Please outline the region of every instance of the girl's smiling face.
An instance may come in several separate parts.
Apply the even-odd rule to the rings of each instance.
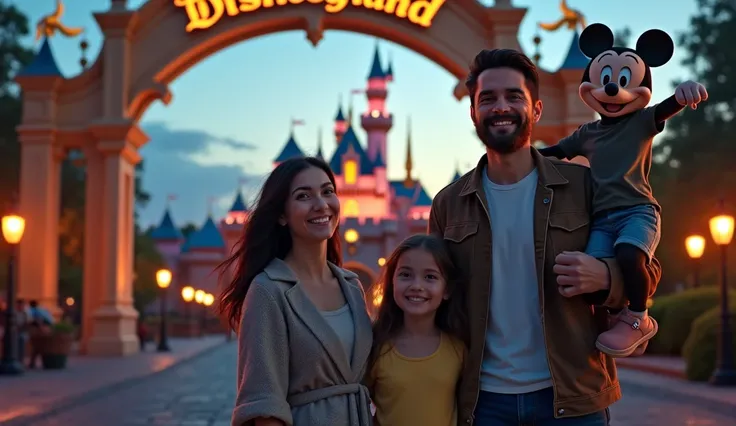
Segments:
[[[393,296],[396,303],[406,316],[423,316],[434,315],[442,303],[448,296],[446,292],[446,283],[434,258],[428,251],[421,249],[411,249],[402,254],[398,261],[393,277]]]

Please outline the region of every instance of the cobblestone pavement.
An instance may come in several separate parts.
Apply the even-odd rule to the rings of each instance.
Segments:
[[[123,390],[94,398],[47,418],[23,426],[91,426],[95,425],[116,426],[166,425],[189,426],[229,426],[230,412],[234,398],[235,365],[236,355],[234,343],[215,349],[210,353],[194,360],[172,368]],[[736,408],[730,408],[723,405],[709,406],[701,401],[693,401],[685,396],[677,396],[663,390],[624,383],[624,398],[612,408],[613,426],[723,426],[736,424]]]

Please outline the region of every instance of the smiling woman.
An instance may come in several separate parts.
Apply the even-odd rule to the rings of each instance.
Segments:
[[[239,333],[238,391],[232,425],[276,425],[293,424],[319,426],[328,418],[338,424],[369,426],[371,422],[368,391],[361,383],[372,341],[370,321],[366,310],[362,288],[357,275],[342,268],[338,229],[340,208],[335,188],[335,177],[326,162],[314,157],[301,157],[286,160],[278,165],[267,179],[255,207],[250,213],[236,251],[220,268],[222,278],[235,270],[221,297],[219,310]]]

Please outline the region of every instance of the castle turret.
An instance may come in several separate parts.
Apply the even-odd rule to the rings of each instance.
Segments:
[[[180,229],[175,225],[171,215],[169,206],[167,205],[162,219],[159,225],[151,231],[150,235],[154,242],[157,249],[164,259],[170,269],[175,270],[178,256],[181,252],[182,246],[184,239]]]
[[[386,80],[386,81],[390,83],[394,81],[393,61],[390,57],[389,60],[388,66],[385,72]]]
[[[339,98],[338,104],[338,108],[335,119],[334,132],[336,144],[338,144],[347,130],[348,124],[343,111],[342,97]]]
[[[366,95],[368,102],[368,109],[366,113],[361,116],[361,123],[363,128],[367,134],[367,152],[370,160],[375,161],[379,152],[380,152],[385,162],[387,159],[387,134],[392,127],[393,121],[392,115],[387,112],[386,105],[386,100],[388,95],[387,84],[389,79],[386,74],[381,63],[378,45],[376,45],[374,56],[367,82]]]
[[[284,147],[280,153],[274,161],[274,168],[278,166],[282,162],[292,158],[300,157],[304,156],[303,152],[299,147],[295,139],[294,134],[292,130],[288,139]]]

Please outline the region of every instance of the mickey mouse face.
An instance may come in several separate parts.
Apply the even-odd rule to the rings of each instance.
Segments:
[[[603,116],[616,117],[628,114],[646,107],[651,99],[651,75],[650,68],[664,65],[672,57],[674,45],[670,37],[660,30],[651,30],[644,33],[637,42],[636,50],[613,46],[614,37],[610,29],[602,24],[592,24],[583,31],[580,38],[580,47],[582,52],[592,59],[586,70],[584,80],[579,89],[579,94],[584,103]]]

